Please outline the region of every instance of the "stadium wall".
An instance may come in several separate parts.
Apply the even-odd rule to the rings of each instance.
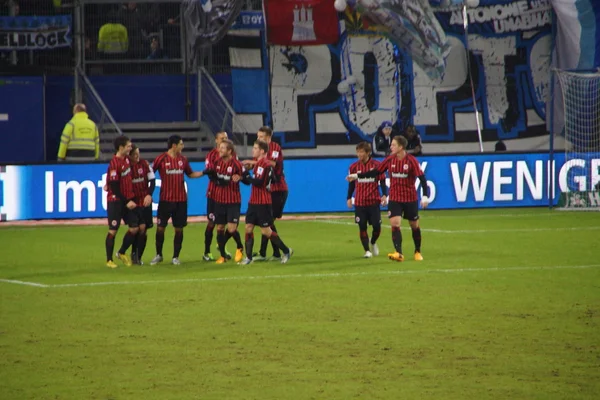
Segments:
[[[547,153],[515,153],[469,155],[431,156],[418,158],[428,178],[431,192],[430,209],[548,206],[549,163]],[[106,217],[106,196],[102,189],[105,180],[106,164],[74,165],[70,164],[48,165],[6,166],[0,168],[0,213],[3,220],[78,218]],[[348,212],[346,205],[347,184],[344,179],[353,158],[286,159],[286,178],[289,184],[290,192],[286,208],[286,213]],[[559,154],[555,160],[555,187],[558,192],[572,189],[580,191],[591,190],[600,180],[600,153],[572,159],[565,163],[564,155]],[[205,215],[207,178],[187,179],[189,215]],[[242,196],[244,203],[249,197],[249,187],[242,185]],[[202,170],[205,164],[195,161],[192,165],[193,170]],[[567,188],[567,182],[575,182],[579,187]],[[158,189],[153,197],[158,202]],[[243,213],[246,208],[245,203],[241,206]],[[600,206],[600,194],[596,201]]]

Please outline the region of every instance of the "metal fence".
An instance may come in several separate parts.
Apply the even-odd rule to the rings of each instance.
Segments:
[[[180,24],[180,2],[167,0],[159,2],[150,0],[134,2],[94,0],[81,0],[80,15],[80,30],[83,36],[81,42],[81,61],[83,68],[88,75],[133,74],[174,74],[186,72],[186,54],[184,33]]]
[[[0,49],[0,70],[4,69],[9,70],[17,71],[25,69],[29,71],[34,72],[38,70],[54,74],[73,74],[73,69],[75,65],[75,51],[73,46],[64,46],[45,50],[31,49],[5,50]],[[72,3],[67,0],[59,1],[24,1],[12,0],[4,1],[0,0],[0,16],[23,17],[53,17],[66,15],[72,17],[73,13]]]
[[[197,73],[189,70],[191,53],[187,47],[186,31],[182,27],[182,12],[180,0],[145,0],[134,2],[122,0],[42,0],[36,1],[0,0],[0,15],[21,16],[55,16],[68,15],[72,17],[73,25],[70,34],[72,46],[45,50],[26,50],[0,51],[0,66],[33,67],[51,74],[72,74],[75,67],[80,66],[89,75],[132,74],[170,74]],[[202,66],[211,73],[227,73],[230,69],[228,40],[225,39],[218,44],[199,53],[200,61],[197,65]],[[109,50],[102,45],[101,32],[103,27],[114,24],[121,25],[127,33],[126,45],[117,51]],[[262,0],[244,0],[244,10],[261,10]],[[115,35],[114,31],[107,36]]]

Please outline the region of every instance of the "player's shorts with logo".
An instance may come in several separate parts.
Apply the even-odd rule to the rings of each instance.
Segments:
[[[213,222],[214,224],[215,220],[215,205],[216,203],[214,199],[208,198],[207,199],[207,204],[206,215],[207,219]]]
[[[390,201],[388,205],[388,217],[390,218],[398,216],[402,216],[404,219],[411,221],[415,221],[419,219],[418,210],[418,201],[410,202],[398,202]]]
[[[249,204],[247,209],[245,223],[253,225],[263,227],[270,227],[273,223],[273,217],[272,212],[271,205],[261,204]]]
[[[287,199],[288,195],[288,191],[277,191],[271,192],[272,204],[272,215],[274,219],[282,218],[283,212]]]
[[[358,224],[369,224],[372,226],[381,225],[381,215],[380,208],[379,204],[368,206],[355,206],[355,222]]]
[[[215,202],[214,207],[215,220],[215,224],[220,225],[224,225],[228,223],[239,223],[240,215],[241,203],[235,203],[231,204]]]
[[[128,209],[125,202],[119,201],[112,201],[107,204],[108,227],[112,230],[115,230],[119,228],[122,221],[130,227],[134,228],[139,226],[143,222],[142,207],[137,207],[132,210]]]
[[[176,202],[160,201],[158,206],[157,215],[157,226],[162,227],[167,227],[170,218],[172,221],[173,227],[178,228],[182,228],[187,226],[187,214],[188,212],[187,201],[183,202]]]

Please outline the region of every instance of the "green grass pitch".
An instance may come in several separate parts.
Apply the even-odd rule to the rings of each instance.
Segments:
[[[430,211],[422,212],[424,262],[412,261],[413,244],[409,228],[403,226],[404,252],[408,260],[399,264],[384,257],[392,248],[389,224],[384,221],[379,258],[363,259],[357,228],[351,218],[320,221],[279,221],[280,235],[296,252],[288,264],[256,263],[244,268],[232,262],[222,265],[201,261],[205,224],[192,224],[186,228],[180,267],[169,265],[123,267],[113,270],[104,267],[105,226],[0,227],[0,399],[158,399],[162,400],[217,399],[598,399],[600,395],[600,213],[552,212],[546,209],[500,209],[492,210]],[[168,227],[164,255],[171,258],[173,230]],[[154,254],[154,233],[152,229],[144,261],[148,262]]]

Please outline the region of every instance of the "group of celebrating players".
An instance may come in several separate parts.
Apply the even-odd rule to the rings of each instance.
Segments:
[[[116,255],[125,265],[141,264],[147,240],[147,229],[152,226],[152,197],[155,187],[155,170],[161,176],[160,198],[157,212],[156,253],[150,264],[154,265],[163,261],[163,249],[165,229],[170,219],[175,231],[172,264],[180,265],[179,256],[183,241],[183,230],[187,223],[187,194],[183,175],[196,179],[206,175],[210,179],[207,191],[207,224],[205,234],[205,249],[203,258],[206,262],[215,260],[210,251],[215,226],[217,230],[217,242],[220,255],[216,262],[221,264],[232,258],[225,249],[228,240],[233,237],[236,243],[235,261],[243,265],[265,259],[269,240],[273,247],[273,258],[287,264],[293,252],[281,239],[274,224],[274,219],[281,218],[287,197],[287,186],[283,172],[283,156],[280,146],[272,140],[272,130],[268,127],[261,127],[252,150],[253,159],[239,162],[234,145],[224,131],[216,134],[216,146],[207,156],[205,170],[200,172],[193,171],[186,157],[182,155],[183,141],[180,136],[171,136],[168,140],[168,150],[156,158],[151,166],[146,160],[140,160],[139,151],[126,136],[120,136],[114,140],[115,153],[109,165],[107,175],[108,222],[109,228],[105,243],[108,268],[117,268],[113,258],[115,236],[122,219],[128,226],[128,230]],[[251,194],[246,214],[245,235],[245,246],[242,242],[238,229],[241,205],[240,182],[251,186]],[[258,224],[262,233],[261,247],[258,253],[253,253],[254,241],[254,228]],[[126,253],[131,246],[132,250],[131,259]]]
[[[273,259],[287,263],[294,251],[281,240],[273,221],[281,218],[287,197],[288,190],[283,171],[283,154],[279,145],[272,140],[272,130],[268,127],[260,127],[252,151],[253,160],[240,161],[226,132],[216,133],[216,147],[206,156],[205,171],[194,172],[182,152],[184,145],[180,136],[171,136],[168,140],[168,150],[157,157],[152,164],[140,159],[139,150],[126,136],[120,136],[114,140],[115,154],[109,165],[107,175],[108,222],[109,228],[105,243],[108,268],[118,267],[113,260],[115,236],[122,220],[129,226],[116,256],[126,265],[141,264],[147,240],[147,229],[152,227],[152,196],[155,189],[155,170],[162,179],[157,215],[156,254],[149,264],[154,265],[163,261],[163,249],[165,229],[170,219],[175,231],[172,264],[180,265],[179,256],[183,241],[183,230],[187,223],[187,194],[183,175],[196,179],[206,175],[210,179],[207,191],[207,220],[203,261],[216,261],[210,252],[215,226],[219,253],[216,263],[221,264],[233,258],[225,249],[230,237],[236,242],[235,262],[244,265],[257,261],[267,260],[266,254],[269,240],[273,248]],[[418,199],[415,183],[419,178],[423,193],[420,207],[427,208],[428,187],[426,178],[415,157],[408,153],[406,137],[395,136],[390,143],[390,155],[380,162],[371,157],[371,146],[367,141],[356,145],[357,161],[350,166],[349,174],[346,178],[349,183],[347,205],[355,208],[355,220],[358,226],[365,259],[379,255],[377,241],[381,232],[381,206],[387,206],[392,230],[393,252],[388,254],[388,258],[395,261],[403,261],[401,225],[401,218],[409,220],[415,247],[414,259],[421,262],[421,231],[419,226]],[[241,206],[240,182],[252,186],[245,221],[245,244],[238,231]],[[254,253],[254,226],[260,226],[262,235],[259,253]],[[390,180],[389,197],[385,177],[386,171]],[[368,224],[372,225],[372,234],[369,241]],[[132,252],[131,259],[126,253],[131,246]]]

